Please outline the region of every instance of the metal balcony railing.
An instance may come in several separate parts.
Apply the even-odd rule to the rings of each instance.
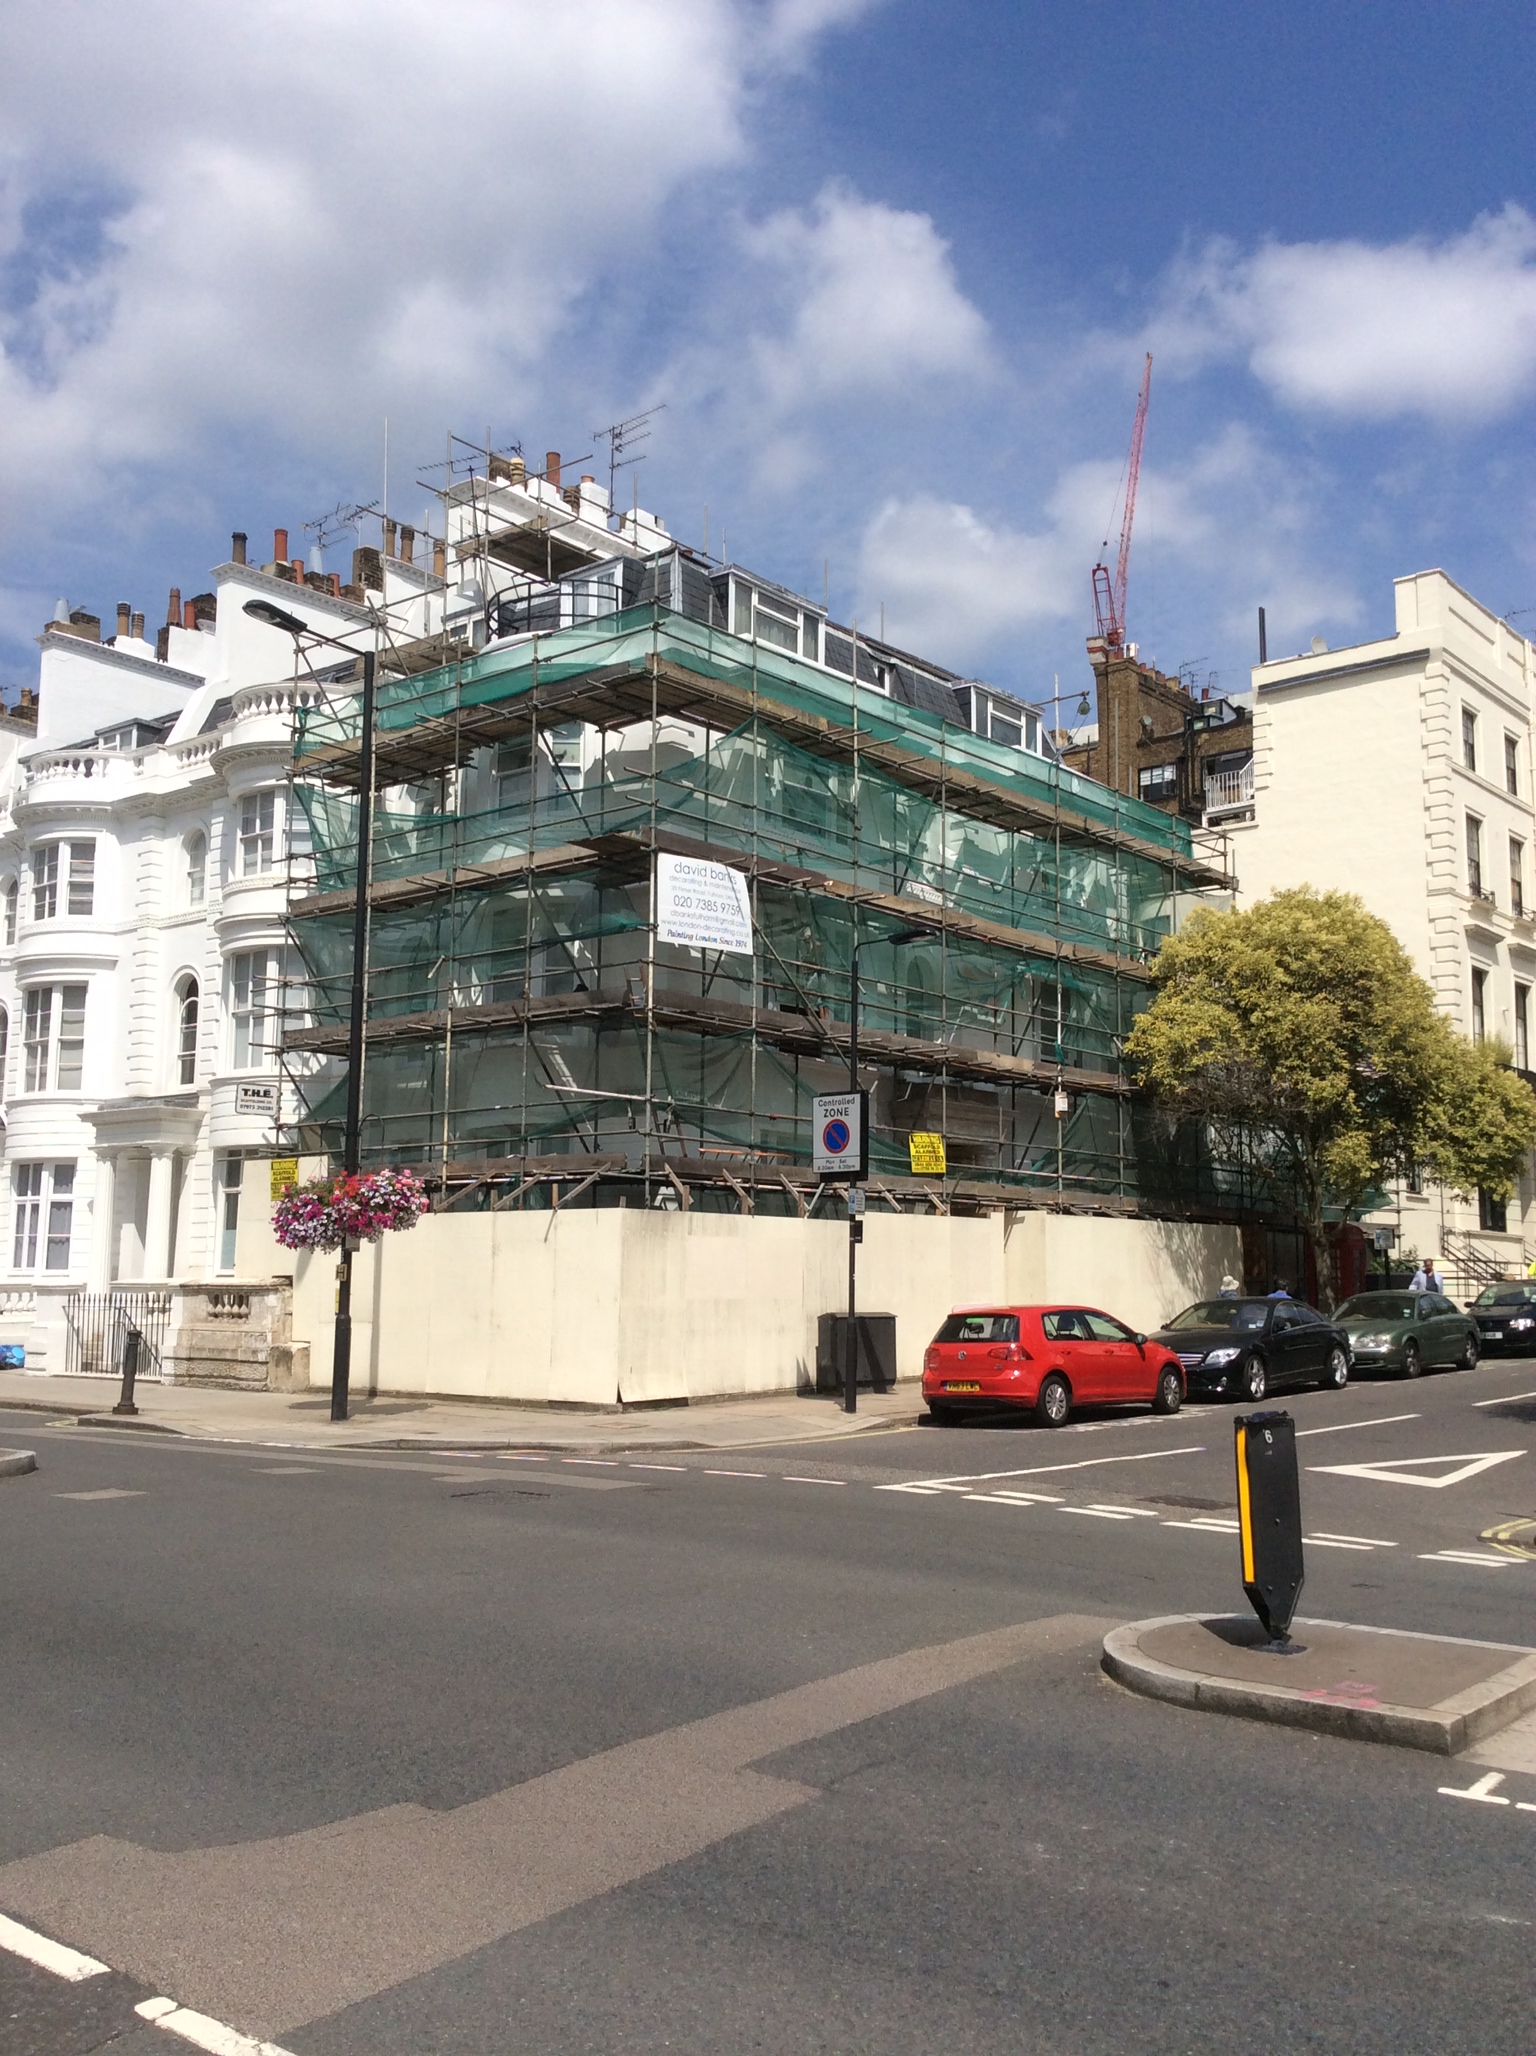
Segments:
[[[1204,823],[1208,826],[1218,819],[1252,811],[1255,798],[1252,761],[1234,770],[1206,771],[1203,784],[1203,803]]]

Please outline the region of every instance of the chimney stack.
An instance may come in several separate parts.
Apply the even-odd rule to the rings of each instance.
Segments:
[[[245,532],[236,531],[232,533],[231,550],[231,556],[234,563],[240,565],[245,565],[247,561],[247,536]]]
[[[179,588],[174,587],[170,589],[166,622],[166,626],[181,625],[181,596]]]
[[[446,541],[442,539],[433,539],[433,574],[440,579],[446,579],[447,557]]]
[[[197,627],[197,619],[195,601],[189,600],[184,603],[182,626],[188,631],[196,632]]]
[[[399,555],[402,562],[410,565],[413,561],[415,536],[415,529],[409,525],[402,525],[400,532],[400,540]]]
[[[117,638],[126,640],[130,632],[131,604],[126,602],[118,602],[117,607],[117,623],[116,634]]]
[[[275,528],[274,535],[273,557],[277,563],[287,562],[289,549],[288,536],[287,528]]]
[[[561,457],[558,451],[546,452],[545,467],[545,475],[548,482],[557,489],[561,486]]]
[[[383,521],[383,554],[389,558],[395,558],[397,550],[397,525],[393,518],[385,517]]]
[[[130,635],[133,640],[144,641],[145,617],[142,612],[134,612],[131,617]]]

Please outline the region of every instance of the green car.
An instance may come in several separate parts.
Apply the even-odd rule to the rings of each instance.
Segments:
[[[1478,1363],[1480,1340],[1477,1323],[1448,1299],[1432,1292],[1376,1291],[1353,1296],[1337,1309],[1333,1320],[1348,1334],[1354,1366],[1361,1369],[1380,1367],[1411,1378],[1439,1365],[1468,1370]]]

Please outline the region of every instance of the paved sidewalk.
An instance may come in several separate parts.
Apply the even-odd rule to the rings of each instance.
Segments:
[[[1105,1637],[1103,1664],[1108,1674],[1137,1692],[1198,1710],[1214,1711],[1453,1755],[1508,1726],[1536,1705],[1536,1651],[1532,1648],[1299,1619],[1290,1632],[1301,1653],[1276,1654],[1253,1616],[1176,1615],[1129,1624]]]
[[[681,1407],[591,1412],[396,1395],[355,1396],[348,1422],[330,1422],[328,1392],[314,1389],[301,1393],[238,1392],[140,1382],[136,1389],[137,1417],[124,1419],[110,1413],[120,1391],[118,1380],[0,1373],[0,1410],[16,1407],[112,1428],[291,1447],[517,1449],[613,1454],[646,1449],[726,1449],[822,1440],[913,1423],[924,1410],[917,1380],[886,1394],[860,1392],[857,1413],[849,1417],[832,1396],[783,1394],[707,1401]]]

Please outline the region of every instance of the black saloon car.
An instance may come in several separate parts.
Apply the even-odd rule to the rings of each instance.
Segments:
[[[1231,1396],[1256,1404],[1269,1392],[1290,1385],[1313,1385],[1341,1389],[1348,1383],[1351,1360],[1347,1335],[1309,1306],[1290,1298],[1219,1298],[1189,1306],[1150,1338],[1174,1350],[1183,1366],[1189,1395]]]
[[[1482,1348],[1486,1352],[1507,1352],[1513,1354],[1536,1354],[1536,1282],[1520,1281],[1491,1285],[1480,1294],[1468,1310],[1477,1323]]]

